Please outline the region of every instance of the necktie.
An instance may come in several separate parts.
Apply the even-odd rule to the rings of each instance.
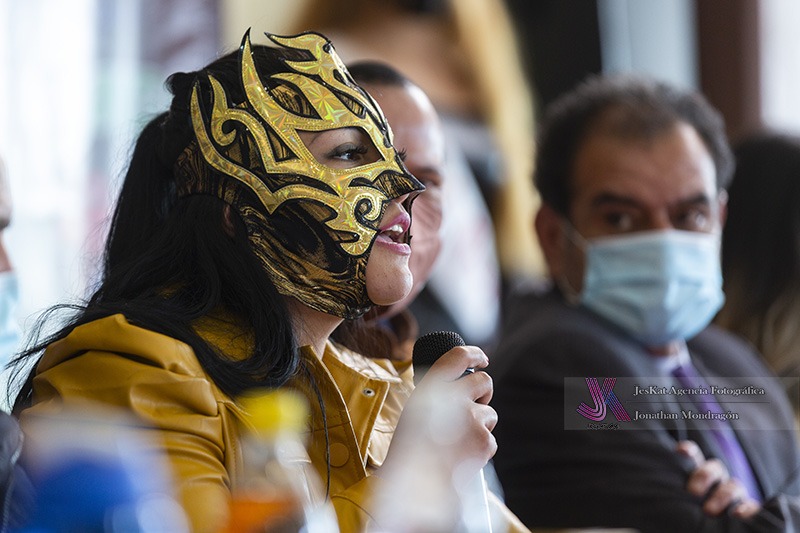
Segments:
[[[728,420],[724,419],[718,420],[708,420],[709,429],[723,455],[720,459],[725,463],[731,476],[740,480],[745,487],[750,497],[760,501],[761,497],[759,487],[747,458]],[[703,388],[708,391],[709,387],[691,364],[685,364],[676,368],[673,373],[683,387],[692,389]],[[725,413],[713,394],[706,394],[690,395],[698,409],[714,413]]]

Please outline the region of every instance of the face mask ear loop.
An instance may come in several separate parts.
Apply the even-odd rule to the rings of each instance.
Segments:
[[[567,218],[563,218],[562,228],[565,239],[571,243],[576,248],[586,253],[588,243]],[[562,268],[562,273],[555,279],[555,283],[562,293],[569,304],[575,306],[579,305],[580,301],[580,293],[572,287],[569,281],[564,274]]]

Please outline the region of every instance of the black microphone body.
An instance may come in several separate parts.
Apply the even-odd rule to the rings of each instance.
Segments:
[[[415,383],[419,382],[430,367],[445,353],[458,346],[466,346],[463,338],[457,333],[450,331],[433,331],[422,336],[414,343],[412,358],[415,376],[414,377]],[[469,368],[465,370],[464,375],[475,372],[473,368]]]

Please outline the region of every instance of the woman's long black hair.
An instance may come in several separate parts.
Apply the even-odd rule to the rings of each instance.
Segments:
[[[241,87],[238,52],[233,52],[215,61],[199,72],[173,74],[166,83],[173,96],[170,110],[155,117],[144,128],[136,142],[112,218],[104,252],[102,276],[96,291],[84,304],[56,306],[44,314],[35,328],[28,348],[12,361],[18,375],[28,371],[31,358],[39,357],[46,346],[67,336],[75,327],[120,312],[132,323],[177,339],[191,346],[204,369],[223,392],[233,397],[250,387],[275,387],[283,384],[298,370],[299,356],[289,314],[284,300],[270,280],[250,247],[243,222],[232,209],[228,214],[225,202],[213,196],[195,195],[177,198],[173,170],[175,160],[193,138],[189,107],[190,95],[196,81],[211,74],[223,84],[232,99],[244,100]],[[241,360],[227,359],[200,337],[192,327],[193,321],[221,310],[237,324],[236,331],[254,335],[254,350],[250,356]],[[253,46],[253,55],[260,72],[270,74],[285,69],[283,58],[298,59],[291,50]],[[14,414],[31,404],[33,369],[21,386],[14,402]],[[73,311],[63,328],[45,337],[42,333],[48,320],[65,308]]]

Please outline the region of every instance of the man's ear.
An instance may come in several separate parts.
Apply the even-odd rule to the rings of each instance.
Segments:
[[[546,260],[551,277],[556,278],[562,274],[565,243],[563,223],[563,217],[551,207],[543,203],[537,213],[535,220],[535,226],[538,239]]]

